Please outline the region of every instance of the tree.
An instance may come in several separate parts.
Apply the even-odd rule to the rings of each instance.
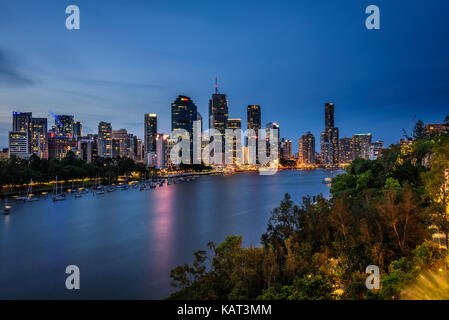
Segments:
[[[414,129],[413,134],[414,139],[424,139],[426,135],[425,126],[423,121],[419,120],[418,120],[415,125]]]

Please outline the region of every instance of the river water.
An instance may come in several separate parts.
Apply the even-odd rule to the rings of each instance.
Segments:
[[[328,196],[330,188],[321,181],[331,173],[324,170],[308,171],[282,171],[272,176],[262,176],[255,173],[247,173],[225,176],[206,176],[194,181],[171,185],[146,191],[132,189],[93,196],[89,194],[77,199],[71,194],[66,201],[53,202],[50,198],[31,203],[15,202],[9,200],[12,210],[9,216],[0,215],[0,299],[159,299],[167,296],[171,293],[169,273],[177,265],[192,261],[194,250],[205,249],[208,241],[221,242],[228,235],[242,235],[245,246],[260,246],[260,235],[265,231],[271,210],[279,205],[285,193],[290,193],[295,202],[299,203],[302,196],[321,194]],[[80,290],[67,290],[65,286],[66,275],[65,270],[68,265],[77,265],[80,270]]]

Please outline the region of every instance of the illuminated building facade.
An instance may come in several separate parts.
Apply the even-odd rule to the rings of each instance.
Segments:
[[[78,142],[72,138],[66,137],[57,136],[52,132],[47,134],[48,148],[48,156],[50,159],[53,158],[60,160],[66,156],[69,151],[74,152],[79,157]]]
[[[281,139],[280,148],[280,154],[281,158],[288,160],[292,158],[292,140],[288,140],[284,138]]]
[[[248,148],[248,155],[254,151],[249,148],[250,145],[255,145],[255,152],[256,160],[255,158],[256,163],[259,163],[258,158],[258,139],[259,131],[261,128],[261,107],[258,105],[248,105],[247,110],[247,130],[254,130],[254,134],[248,134],[245,139],[247,143],[245,143]]]
[[[340,139],[339,140],[339,163],[344,164],[348,164],[352,162],[353,158],[353,139],[351,138],[342,138]]]
[[[98,128],[98,153],[99,157],[107,158],[111,158],[112,156],[112,127],[110,123],[104,122],[100,122]]]
[[[32,118],[31,123],[31,154],[36,154],[39,158],[44,159],[48,159],[47,131],[47,118]]]
[[[128,133],[126,129],[121,129],[119,130],[113,130],[112,132],[113,146],[113,157],[128,157],[130,153],[129,146],[129,137]],[[114,140],[118,140],[115,142],[116,146],[114,148]]]
[[[155,114],[145,114],[144,125],[144,136],[145,148],[146,152],[156,152],[156,148],[157,126],[157,115]]]
[[[300,164],[310,165],[314,165],[316,163],[315,158],[315,138],[313,134],[309,132],[308,132],[302,136],[299,140],[298,149],[298,160]]]
[[[73,138],[73,134],[74,116],[72,115],[56,115],[55,118],[55,132],[56,136],[60,137]]]
[[[367,134],[357,134],[353,135],[353,158],[354,160],[358,158],[367,159],[369,159],[371,143],[372,137],[370,133],[365,133]]]
[[[9,143],[9,157],[12,155],[23,158],[29,158],[31,154],[30,154],[28,134],[27,132],[15,131],[11,131],[10,130],[8,139]]]
[[[73,138],[77,139],[83,136],[82,123],[78,121],[73,123]]]
[[[321,134],[320,138],[321,156],[321,161],[323,165],[328,166],[333,166],[339,164],[339,131],[337,127],[335,127],[335,118],[334,120],[335,105],[332,103],[325,103],[325,112],[324,116],[325,118],[325,130]]]
[[[239,158],[237,149],[243,147],[242,146],[241,138],[240,136],[240,141],[237,141],[237,137],[233,135],[232,141],[229,141],[230,144],[229,149],[233,151],[228,156],[229,158],[227,162],[228,163],[236,164],[240,162],[241,164],[243,161],[243,157],[240,151],[240,160]],[[228,125],[227,129],[236,130],[241,130],[241,119],[233,119],[229,118],[228,121]]]
[[[27,146],[29,153],[31,150],[31,139],[32,135],[31,131],[32,127],[31,120],[32,122],[32,113],[30,112],[13,112],[12,131],[13,132],[22,132],[27,134],[27,141],[28,146]]]
[[[194,134],[193,130],[194,126],[194,121],[197,121],[199,113],[197,111],[197,106],[193,102],[190,97],[179,95],[176,100],[172,103],[171,107],[172,131],[178,129],[185,129],[190,136],[190,158],[192,164],[193,154],[193,138]]]
[[[379,141],[372,142],[370,146],[370,150],[369,159],[371,160],[375,160],[381,156],[381,153],[384,146],[384,142],[379,140]]]

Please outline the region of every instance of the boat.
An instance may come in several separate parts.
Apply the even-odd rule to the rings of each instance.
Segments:
[[[140,191],[148,190],[149,189],[145,183],[144,183],[140,186],[139,190],[140,188]]]
[[[325,177],[323,180],[323,184],[331,184],[332,178],[328,177]]]
[[[59,193],[58,188],[58,178],[56,175],[55,190],[54,188],[53,200],[54,202],[59,201],[67,200],[65,195],[62,191],[62,184],[61,186],[61,190]]]
[[[27,189],[26,194],[25,196],[20,196],[16,198],[16,200],[20,200],[29,202],[38,201],[38,199],[34,197],[34,195],[32,193],[32,183],[33,183],[32,179],[31,179]]]
[[[95,193],[97,195],[103,195],[105,192],[103,187],[101,186],[100,186],[96,188]]]
[[[11,210],[11,206],[7,205],[4,207],[3,213],[6,215],[7,215],[9,214]]]
[[[79,198],[82,197],[82,193],[78,192],[76,193],[75,194],[75,198]]]
[[[150,188],[152,189],[156,188],[157,184],[156,186],[156,183],[152,182],[150,184]]]

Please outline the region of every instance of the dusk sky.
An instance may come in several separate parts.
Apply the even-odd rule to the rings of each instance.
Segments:
[[[207,124],[209,99],[214,90],[214,78],[218,76],[220,92],[228,95],[230,118],[241,118],[246,128],[246,108],[248,104],[260,104],[262,109],[262,125],[268,122],[279,122],[281,136],[292,140],[296,152],[298,138],[307,131],[312,131],[319,146],[319,135],[324,127],[324,102],[335,102],[335,119],[341,138],[356,133],[372,132],[374,140],[384,140],[388,146],[401,138],[403,128],[410,131],[414,115],[427,123],[441,123],[449,111],[449,1],[350,0],[292,1],[91,1],[0,1],[0,147],[7,147],[7,133],[11,129],[12,111],[31,111],[35,117],[49,117],[49,128],[54,122],[49,113],[74,115],[76,120],[83,123],[85,133],[96,133],[99,120],[111,122],[114,129],[124,128],[142,138],[144,113],[158,113],[159,133],[170,131],[171,104],[179,94],[191,96]],[[81,13],[81,29],[69,31],[65,26],[65,7],[71,4],[79,5]],[[381,30],[367,30],[365,26],[365,8],[372,3],[380,7],[381,14]]]

